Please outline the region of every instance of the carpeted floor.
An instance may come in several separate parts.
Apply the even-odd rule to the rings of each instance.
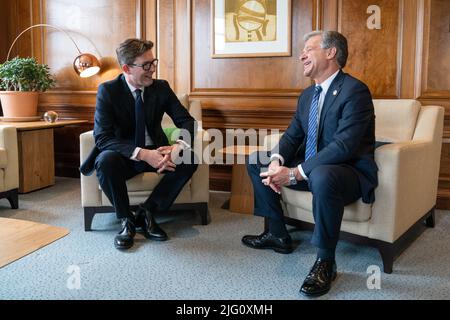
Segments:
[[[303,299],[298,290],[314,261],[316,249],[309,244],[311,233],[292,231],[292,236],[298,246],[291,255],[283,255],[270,251],[258,251],[242,246],[240,240],[243,235],[261,233],[263,220],[252,216],[236,214],[219,208],[227,198],[227,193],[211,193],[210,213],[212,222],[206,226],[199,225],[199,218],[189,212],[158,218],[169,235],[170,241],[160,243],[147,240],[140,235],[136,236],[136,245],[129,252],[120,252],[113,247],[113,239],[120,227],[114,214],[98,214],[94,220],[92,232],[84,232],[78,179],[57,178],[55,186],[43,190],[20,196],[20,210],[11,210],[6,200],[0,200],[0,216],[34,221],[70,229],[69,235],[5,267],[0,270],[0,299],[239,299],[282,300]],[[381,274],[381,290],[369,290],[367,286],[368,277],[367,268],[371,266],[382,266],[380,256],[375,249],[354,245],[341,240],[337,251],[338,277],[329,293],[318,299],[450,299],[450,212],[437,210],[435,229],[427,229],[395,262],[393,274]]]

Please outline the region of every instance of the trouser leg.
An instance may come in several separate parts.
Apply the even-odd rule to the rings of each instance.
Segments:
[[[309,187],[313,195],[313,212],[315,223],[314,233],[311,240],[312,244],[322,249],[332,249],[336,247],[338,240],[344,209],[345,206],[357,200],[361,197],[361,191],[358,176],[354,169],[340,165],[324,165],[316,168],[309,174]]]
[[[97,157],[95,163],[95,167],[99,183],[103,191],[115,209],[117,218],[127,218],[134,219],[130,211],[130,207],[126,183],[126,180],[137,174],[137,173],[132,166],[131,160],[126,159],[120,153],[113,151],[107,150],[101,152]]]
[[[174,172],[165,171],[164,176],[147,199],[144,204],[145,207],[152,211],[153,210],[161,212],[167,212],[185,185],[191,178],[198,166],[197,164],[186,164],[182,163],[177,165]]]
[[[250,155],[247,161],[247,170],[253,186],[254,194],[254,215],[260,216],[278,220],[283,220],[283,213],[280,201],[280,195],[273,191],[270,187],[263,184],[260,175],[269,164],[262,164],[260,160],[264,157],[262,152],[257,152]]]
[[[268,164],[262,163],[260,159],[268,158],[266,154],[262,152],[255,152],[248,157],[247,164],[247,168],[250,179],[251,179],[254,191],[254,214],[258,216],[268,217],[273,219],[282,220],[283,218],[283,212],[280,201],[281,200],[281,196],[275,192],[268,186],[264,185],[260,176],[260,173],[267,169]],[[296,190],[309,191],[306,181],[300,181],[297,185],[288,187]]]

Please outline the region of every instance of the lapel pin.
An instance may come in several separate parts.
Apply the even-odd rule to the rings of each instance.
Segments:
[[[338,92],[339,91],[335,90],[333,92],[333,96],[336,96]]]

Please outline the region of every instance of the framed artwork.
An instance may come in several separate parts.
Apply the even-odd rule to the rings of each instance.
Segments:
[[[241,57],[280,56],[291,56],[291,0],[212,0],[212,58]]]

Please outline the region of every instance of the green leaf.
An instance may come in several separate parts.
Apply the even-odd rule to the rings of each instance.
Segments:
[[[0,90],[15,91],[39,91],[43,92],[53,87],[54,87],[55,82],[50,73],[50,68],[46,65],[37,63],[36,58],[23,58],[17,57],[0,65]]]

